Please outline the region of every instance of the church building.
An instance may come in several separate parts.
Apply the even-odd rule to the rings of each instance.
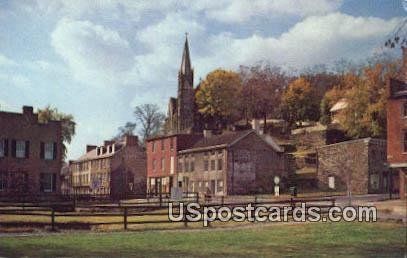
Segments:
[[[182,57],[181,66],[178,75],[178,93],[177,98],[170,98],[168,106],[168,112],[165,127],[166,135],[185,133],[201,132],[202,128],[199,121],[200,121],[195,101],[195,92],[197,88],[194,88],[194,71],[191,65],[190,55],[188,42],[188,38],[186,38]]]

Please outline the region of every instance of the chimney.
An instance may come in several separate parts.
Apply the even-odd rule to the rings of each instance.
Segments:
[[[97,146],[93,145],[86,145],[86,153],[91,151],[97,148]]]
[[[28,116],[32,116],[33,114],[33,107],[29,106],[23,106],[23,114]]]
[[[212,137],[212,131],[207,129],[203,130],[203,132],[204,138],[208,138]]]
[[[402,50],[402,63],[401,78],[406,84],[407,82],[407,47],[404,47],[403,45]]]
[[[260,120],[258,119],[253,119],[252,122],[252,129],[256,131],[258,133],[260,133]]]
[[[138,144],[138,138],[137,136],[129,135],[125,135],[124,137],[124,141],[126,146],[137,146]]]

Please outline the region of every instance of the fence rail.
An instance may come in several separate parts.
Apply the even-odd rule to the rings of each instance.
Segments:
[[[107,205],[91,205],[80,207],[88,209],[84,211],[64,211],[61,205],[45,204],[37,205],[33,204],[21,206],[17,203],[12,205],[4,203],[0,203],[0,217],[5,216],[14,215],[13,220],[7,222],[0,220],[0,227],[28,225],[29,226],[47,226],[54,231],[59,227],[68,228],[78,225],[94,226],[113,225],[123,225],[123,229],[127,230],[129,225],[175,223],[168,220],[168,212],[161,209],[168,207],[169,202],[155,201],[156,202],[134,203],[127,203]],[[263,200],[256,197],[250,202],[228,202],[222,197],[219,202],[201,203],[201,210],[205,207],[212,207],[227,206],[232,208],[238,206],[245,206],[250,204],[255,207],[259,205],[283,205],[295,207],[300,203],[312,204],[321,208],[321,212],[335,205],[335,198],[309,198],[277,200]],[[108,217],[116,219],[115,221],[102,220],[92,221],[93,220],[63,222],[59,219],[63,218],[72,218],[106,218]],[[49,220],[39,222],[35,220],[18,221],[18,216],[27,216],[35,218],[48,216]],[[189,222],[185,219],[177,222],[183,224],[186,228]],[[181,213],[179,207],[175,207],[174,211],[176,216]],[[187,210],[183,209],[184,217],[189,214]],[[183,200],[184,208],[189,201]],[[134,221],[141,217],[146,219]]]

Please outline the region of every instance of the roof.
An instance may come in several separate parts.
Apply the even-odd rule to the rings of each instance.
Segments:
[[[116,147],[116,151],[109,153],[107,150],[106,153],[97,155],[97,148],[94,149],[88,152],[81,156],[77,159],[72,161],[74,163],[75,163],[88,160],[93,160],[98,159],[111,157],[121,151],[124,144],[123,142],[118,141],[114,143]],[[108,146],[100,146],[105,148]]]
[[[223,133],[225,134],[210,136],[212,137],[203,138],[194,144],[191,148],[180,151],[181,153],[207,149],[220,148],[228,147],[232,146],[249,135],[253,133],[260,137],[263,141],[273,148],[276,152],[282,152],[282,149],[275,143],[271,137],[263,137],[258,134],[253,130],[246,130],[242,131],[238,131]]]
[[[362,142],[366,144],[371,143],[372,143],[386,144],[386,139],[377,138],[367,137],[368,138],[363,138],[351,140],[344,141],[336,143],[320,146],[317,147],[317,149],[329,148],[333,146],[335,146],[349,144],[358,142]]]
[[[330,110],[330,112],[334,112],[345,109],[348,105],[348,103],[346,99],[342,99],[340,100],[334,104]]]
[[[400,97],[407,96],[407,83],[403,81],[395,79],[390,79],[390,98]]]
[[[189,136],[193,135],[197,136],[201,136],[201,134],[196,134],[180,133],[172,133],[174,134],[169,134],[156,136],[146,139],[146,142],[157,140],[173,137],[176,137],[181,136],[179,137],[185,136]]]
[[[188,38],[186,37],[183,53],[182,58],[181,67],[180,69],[181,73],[185,74],[186,72],[191,70],[191,64],[189,50],[188,42]]]

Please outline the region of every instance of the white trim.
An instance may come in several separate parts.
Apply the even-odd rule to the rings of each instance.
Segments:
[[[390,166],[388,167],[395,168],[407,168],[407,163],[393,163],[388,165]]]

